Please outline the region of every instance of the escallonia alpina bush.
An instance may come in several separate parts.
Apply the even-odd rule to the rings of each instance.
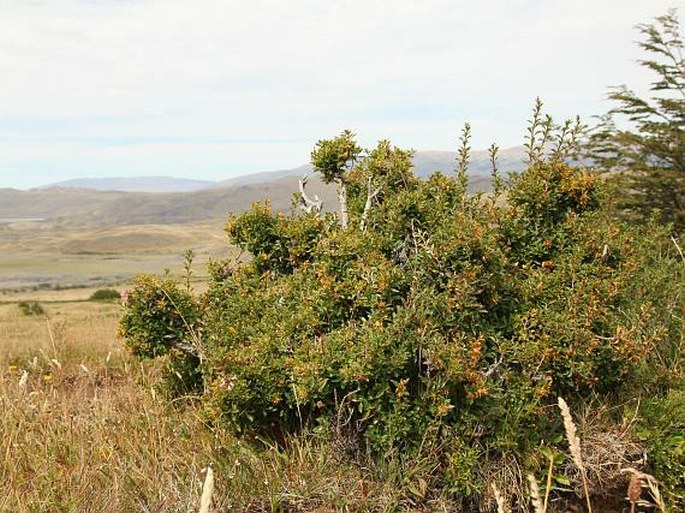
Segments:
[[[637,228],[612,220],[601,181],[589,170],[568,164],[569,149],[561,136],[550,155],[543,150],[552,143],[534,140],[529,146],[530,166],[505,187],[495,168],[496,194],[467,195],[468,134],[465,130],[457,176],[436,174],[422,181],[411,172],[411,153],[382,140],[372,151],[358,148],[351,133],[317,143],[312,153],[313,168],[338,189],[340,214],[323,211],[319,199],[307,196],[304,179],[297,199],[303,212],[272,213],[267,202],[230,217],[225,229],[233,243],[253,256],[248,261],[211,263],[208,290],[196,299],[168,280],[141,278],[132,286],[120,328],[132,351],[142,357],[165,356],[177,369],[168,378],[188,384],[180,389],[200,391],[205,417],[236,431],[281,439],[288,433],[311,429],[340,436],[359,453],[413,455],[431,453],[438,482],[463,496],[485,494],[487,463],[517,452],[528,465],[536,465],[532,453],[564,431],[554,408],[559,395],[571,402],[598,396],[615,399],[666,386],[677,378],[682,319],[672,316],[683,287],[683,268],[664,228],[654,224]]]

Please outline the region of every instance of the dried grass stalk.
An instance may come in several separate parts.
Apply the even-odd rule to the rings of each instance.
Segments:
[[[642,491],[642,481],[638,474],[639,473],[633,473],[630,479],[627,492],[627,497],[631,505],[630,513],[635,513],[635,509],[637,504],[641,499]]]
[[[208,466],[207,468],[205,480],[203,486],[202,496],[201,497],[199,513],[209,513],[211,505],[211,501],[214,485],[214,476],[212,468]]]
[[[28,379],[29,375],[27,371],[23,369],[22,375],[19,381],[18,385],[24,395],[26,395],[28,391]]]
[[[510,513],[510,509],[507,506],[499,490],[495,484],[491,482],[491,487],[493,491],[495,499],[497,506],[497,513]]]
[[[635,512],[638,505],[645,506],[649,508],[655,508],[665,513],[666,507],[660,492],[658,481],[652,475],[637,470],[633,468],[625,468],[621,472],[630,472],[631,476],[628,487],[627,494],[627,498],[631,505],[631,513]],[[654,503],[646,501],[642,499],[642,489],[647,488]]]
[[[533,474],[528,474],[528,478],[530,485],[530,494],[535,513],[546,513],[540,495],[539,487],[536,479]]]
[[[558,405],[560,409],[563,420],[567,440],[569,444],[569,449],[574,463],[580,471],[583,484],[584,493],[586,500],[588,509],[588,513],[592,513],[592,509],[588,487],[585,466],[584,467],[581,451],[580,438],[577,436],[575,423],[573,421],[569,407],[563,398],[558,397]]]
[[[558,399],[558,403],[562,416],[567,439],[569,444],[569,449],[573,460],[576,466],[582,471],[584,468],[580,445],[580,440],[576,433],[576,427],[571,416],[570,409],[563,398],[559,397]]]
[[[546,513],[547,510],[549,497],[552,485],[552,475],[554,463],[554,459],[551,457],[549,457],[549,464],[546,485],[543,509]]]

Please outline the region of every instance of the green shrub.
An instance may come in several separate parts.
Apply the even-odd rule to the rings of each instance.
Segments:
[[[141,358],[154,358],[161,357],[166,361],[165,383],[168,390],[175,396],[198,391],[202,386],[202,379],[199,369],[201,356],[198,342],[201,329],[201,307],[188,291],[181,289],[172,279],[149,276],[140,276],[135,280],[131,289],[126,294],[125,309],[120,321],[119,330],[130,352]]]
[[[685,511],[685,390],[680,389],[672,391],[664,397],[659,397],[646,400],[642,409],[642,416],[636,430],[638,435],[644,442],[647,448],[647,457],[655,477],[664,484],[666,491],[666,498],[672,511]]]
[[[338,434],[374,455],[401,454],[409,458],[429,451],[444,485],[463,496],[481,495],[488,473],[499,459],[516,452],[529,465],[537,465],[529,456],[562,429],[553,406],[559,395],[577,401],[598,395],[611,398],[668,388],[682,371],[678,357],[683,317],[673,317],[673,308],[680,308],[685,272],[663,226],[632,227],[612,221],[605,208],[602,185],[595,175],[557,160],[535,159],[505,192],[509,201],[467,196],[460,180],[436,174],[423,182],[407,175],[407,154],[385,143],[352,163],[348,158],[350,133],[345,133],[336,157],[337,140],[316,145],[337,167],[336,183],[350,211],[346,230],[332,214],[273,215],[267,204],[257,204],[247,213],[231,216],[226,229],[232,241],[255,257],[244,263],[213,262],[208,292],[196,300],[170,281],[141,278],[131,290],[121,330],[133,352],[146,357],[162,356],[178,364],[178,348],[191,341],[198,350],[192,377],[202,383],[204,412],[209,420],[240,432],[280,438],[304,427]]]
[[[99,289],[92,293],[89,300],[94,301],[116,301],[120,300],[121,295],[117,290],[109,288],[105,289]]]
[[[44,309],[40,303],[33,301],[23,301],[18,303],[18,306],[24,315],[31,316],[38,316],[47,315]]]

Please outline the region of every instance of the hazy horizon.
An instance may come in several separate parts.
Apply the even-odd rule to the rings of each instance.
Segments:
[[[31,1],[7,0],[0,3],[0,64],[5,71],[0,91],[0,187],[24,189],[76,178],[159,176],[218,181],[246,174],[287,169],[306,163],[315,141],[351,128],[365,147],[385,137],[398,146],[420,150],[454,151],[463,122],[471,122],[474,149],[486,148],[494,141],[504,148],[521,144],[535,96],[541,96],[548,112],[558,119],[579,115],[587,122],[610,107],[605,99],[608,86],[624,84],[644,92],[652,77],[635,62],[643,56],[635,27],[665,13],[673,1],[621,1],[499,0],[478,4],[440,0],[417,3],[411,0],[367,2],[357,0],[335,3],[301,0],[293,2],[199,0],[190,4],[180,0],[103,1],[77,0]]]
[[[260,171],[240,173],[233,175],[227,179],[221,178],[204,180],[183,175],[156,175],[134,174],[122,176],[112,175],[70,177],[66,176],[58,180],[34,185],[27,187],[0,187],[25,191],[50,187],[56,185],[60,186],[82,188],[92,188],[86,183],[99,181],[108,182],[121,182],[125,187],[120,189],[113,188],[112,184],[101,184],[106,186],[105,190],[112,190],[125,191],[130,189],[126,181],[136,182],[151,182],[156,179],[162,181],[169,179],[188,182],[203,182],[207,184],[219,184],[225,181],[240,178],[273,174],[279,175],[284,172],[296,171],[309,162],[303,162],[298,165],[287,168],[262,170]],[[454,165],[444,165],[434,171],[450,172],[456,165],[458,153],[456,149],[450,150],[416,150],[414,155],[422,155],[431,159],[431,154],[440,153],[438,154],[449,153],[453,154]],[[524,145],[518,145],[507,148],[499,148],[498,152],[500,165],[510,163],[512,159],[511,152],[524,152]],[[473,168],[474,159],[479,160],[481,165],[484,159],[489,162],[488,148],[471,148],[471,163]],[[141,191],[140,184],[132,186],[131,191]],[[179,191],[197,190],[184,187],[179,184]],[[524,162],[526,158],[522,157],[513,160]],[[476,172],[476,176],[482,174],[482,168],[480,173]],[[470,174],[476,170],[470,169]],[[501,170],[507,173],[507,168]],[[170,192],[166,190],[162,192]]]

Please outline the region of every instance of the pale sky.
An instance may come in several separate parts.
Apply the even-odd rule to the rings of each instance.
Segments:
[[[502,148],[520,144],[535,96],[541,96],[549,113],[560,119],[580,115],[587,121],[611,107],[605,99],[608,86],[623,84],[645,89],[651,76],[635,62],[645,56],[635,43],[639,36],[634,26],[666,13],[669,7],[685,7],[679,1],[643,0],[26,0],[0,0],[0,187],[26,188],[72,178],[159,175],[221,181],[241,174],[290,168],[307,162],[315,141],[351,128],[366,147],[385,137],[398,146],[420,150],[454,150],[464,121],[472,124],[474,150],[496,141]]]

